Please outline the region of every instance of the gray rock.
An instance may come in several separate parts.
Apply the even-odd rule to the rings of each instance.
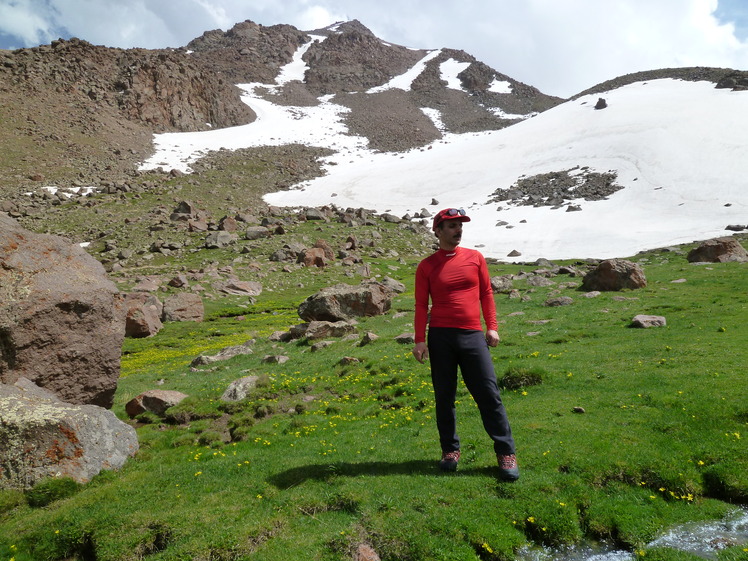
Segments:
[[[210,233],[206,236],[205,243],[205,247],[208,249],[218,249],[227,247],[237,241],[238,237],[232,233],[224,231],[215,231]]]
[[[0,488],[13,489],[29,488],[42,479],[50,477],[69,477],[81,483],[86,482],[103,470],[120,468],[128,458],[138,451],[138,441],[134,428],[119,420],[111,411],[95,405],[75,405],[61,401],[52,393],[40,388],[25,378],[19,378],[14,385],[0,384]]]
[[[299,305],[298,314],[304,321],[311,321],[316,320],[333,322],[351,319],[355,317],[374,316],[384,314],[390,309],[393,293],[383,285],[376,283],[371,283],[366,285],[353,286],[345,284],[341,284],[323,289],[316,294],[309,297]]]
[[[215,362],[227,360],[236,356],[252,354],[253,352],[251,347],[255,342],[254,338],[240,345],[229,346],[222,349],[214,355],[201,355],[195,358],[191,363],[193,366],[210,364]]]
[[[564,306],[573,304],[573,298],[566,296],[559,297],[551,298],[544,302],[544,305],[548,307],[553,307]]]
[[[261,294],[263,289],[261,282],[252,281],[248,281],[230,280],[230,281],[214,283],[213,288],[218,291],[226,294],[244,296],[257,296]]]
[[[395,337],[395,341],[400,344],[415,344],[415,333],[405,333]]]
[[[503,293],[507,294],[512,291],[513,286],[512,275],[503,275],[501,276],[495,276],[490,278],[492,289],[494,293]]]
[[[255,387],[256,387],[259,376],[246,376],[231,382],[227,389],[225,390],[220,399],[223,401],[239,401],[244,399],[248,396],[250,391]]]
[[[308,323],[304,332],[304,336],[311,340],[321,339],[329,337],[342,337],[356,331],[355,323],[343,320],[335,322],[323,321],[314,320]]]
[[[245,232],[245,238],[248,240],[256,240],[266,238],[270,236],[271,232],[266,227],[262,226],[252,226],[247,228]]]
[[[666,326],[666,318],[661,316],[640,314],[633,318],[631,323],[631,327],[642,328],[659,327]]]

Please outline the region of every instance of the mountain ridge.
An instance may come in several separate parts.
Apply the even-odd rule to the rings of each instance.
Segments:
[[[249,90],[275,107],[285,106],[293,111],[320,107],[328,101],[346,110],[340,119],[346,135],[363,139],[374,153],[403,154],[414,149],[430,149],[448,136],[500,131],[583,95],[564,100],[548,96],[493,69],[463,51],[445,48],[430,50],[411,49],[382,41],[358,21],[341,22],[320,30],[302,31],[288,25],[265,27],[246,20],[226,31],[212,30],[174,50],[119,49],[95,46],[75,38],[29,49],[0,52],[0,140],[6,148],[0,163],[0,209],[20,217],[44,211],[38,198],[30,203],[26,193],[38,193],[46,185],[116,190],[124,184],[137,183],[144,189],[155,188],[175,173],[168,165],[159,171],[141,172],[136,168],[154,153],[154,133],[223,130],[256,122],[257,115],[245,98]],[[737,90],[745,88],[745,73],[728,69],[682,68],[653,70],[620,77],[582,92],[603,94],[632,83],[663,78],[710,82]],[[303,169],[306,180],[316,167],[317,152],[290,147],[272,152],[276,169]],[[261,188],[264,193],[290,188],[300,175],[286,172]],[[303,78],[280,79],[285,68],[303,65]],[[493,189],[510,188],[510,181]],[[407,86],[395,83],[407,77]],[[305,143],[300,137],[289,142]],[[542,173],[567,171],[559,168]]]

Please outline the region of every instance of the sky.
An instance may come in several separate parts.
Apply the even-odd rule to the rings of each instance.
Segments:
[[[485,256],[507,261],[534,261],[540,259],[623,258],[647,250],[729,235],[726,225],[748,225],[748,192],[743,179],[748,176],[748,158],[744,158],[748,136],[748,92],[715,88],[713,83],[665,79],[636,83],[601,94],[579,97],[501,130],[457,135],[446,133],[442,139],[425,148],[395,154],[370,152],[365,138],[345,135],[344,108],[325,96],[316,107],[292,107],[276,105],[254,92],[260,84],[242,84],[243,99],[259,117],[247,125],[201,132],[159,134],[154,137],[155,154],[142,164],[142,169],[177,169],[189,173],[191,163],[208,151],[298,142],[332,149],[336,153],[323,160],[326,175],[297,185],[294,189],[265,195],[266,203],[287,207],[335,205],[340,208],[365,208],[397,215],[434,214],[444,207],[463,207],[471,218],[464,231],[463,246],[480,249]],[[569,170],[580,166],[600,173],[614,171],[621,189],[603,201],[576,200],[579,211],[488,202],[496,188],[510,188],[521,176]],[[275,85],[304,77],[305,65],[301,58],[308,44],[297,50],[293,61],[281,71]],[[392,79],[385,87],[408,90],[422,67],[419,62],[410,70]],[[440,64],[441,79],[450,87],[462,88],[455,76],[462,68],[449,60]],[[440,120],[437,110],[424,111],[439,128]],[[607,109],[593,109],[600,96],[606,98]]]
[[[125,48],[136,47],[151,48],[180,47],[211,29],[227,30],[237,23],[247,19],[266,26],[285,23],[307,31],[337,22],[357,19],[383,40],[410,47],[428,49],[447,48],[462,49],[503,74],[540,89],[544,93],[567,98],[608,79],[637,71],[686,66],[708,66],[748,69],[748,0],[503,0],[339,0],[0,0],[0,49],[12,49],[47,44],[56,39],[76,37],[97,45]]]

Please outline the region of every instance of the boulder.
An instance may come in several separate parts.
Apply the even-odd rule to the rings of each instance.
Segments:
[[[366,332],[359,343],[359,346],[365,346],[375,341],[379,338],[379,336],[372,332]]]
[[[355,323],[341,320],[336,322],[322,321],[315,320],[308,323],[305,330],[304,334],[307,339],[313,340],[322,339],[330,337],[342,337],[356,331]]]
[[[638,264],[625,260],[612,259],[603,261],[594,269],[586,274],[583,278],[582,285],[582,289],[586,291],[619,291],[623,289],[636,289],[646,287],[647,282],[642,269]]]
[[[705,241],[688,253],[687,258],[688,262],[743,262],[748,261],[748,253],[736,238],[728,237],[724,237]]]
[[[313,247],[303,251],[297,258],[298,262],[303,263],[307,267],[324,267],[328,264],[328,260],[326,256],[323,248]]]
[[[32,233],[7,216],[0,214],[0,383],[12,384],[22,376],[54,393],[62,400],[72,404],[93,404],[111,408],[119,376],[121,349],[125,333],[124,311],[119,291],[108,278],[102,265],[82,248],[59,237]]]
[[[503,293],[508,294],[513,288],[512,275],[503,275],[501,276],[495,276],[490,279],[493,293]]]
[[[272,364],[283,364],[289,360],[290,360],[290,357],[283,355],[265,355],[262,360],[263,363]]]
[[[141,338],[155,335],[163,326],[161,319],[163,311],[163,304],[156,296],[144,293],[129,293],[124,296],[124,307],[126,311],[125,326],[125,336],[135,338]]]
[[[404,333],[395,337],[395,341],[400,344],[405,344],[410,345],[415,343],[415,333]]]
[[[191,218],[196,218],[198,213],[198,209],[194,204],[189,201],[180,201],[177,206],[172,212],[169,219],[176,221],[181,220],[185,221]]]
[[[401,282],[394,279],[388,276],[386,276],[381,280],[381,284],[391,291],[399,294],[404,293],[406,289],[405,285]]]
[[[257,384],[259,377],[257,376],[247,376],[233,381],[224,392],[221,397],[221,401],[240,401],[247,398],[250,392]]]
[[[205,242],[205,247],[208,249],[218,249],[227,247],[237,241],[238,237],[236,234],[221,230],[219,231],[210,232],[206,237]]]
[[[327,241],[321,239],[314,243],[316,244],[312,247],[316,248],[321,249],[326,260],[329,261],[333,261],[335,257],[334,252],[332,248]]]
[[[172,287],[179,288],[184,288],[188,286],[189,282],[185,274],[180,273],[171,278],[167,284]]]
[[[308,221],[317,220],[328,222],[329,220],[325,211],[321,209],[317,208],[307,208],[301,213],[304,219]]]
[[[662,316],[640,314],[635,316],[632,320],[631,327],[642,328],[659,327],[666,326],[666,318]]]
[[[178,293],[165,298],[162,319],[164,321],[194,321],[199,322],[203,321],[204,315],[204,306],[201,298],[198,294],[190,293]]]
[[[325,288],[305,300],[298,306],[298,314],[304,321],[312,321],[316,320],[334,322],[351,319],[355,317],[374,316],[384,314],[390,309],[393,293],[383,285],[376,283],[356,286],[341,284]]]
[[[544,306],[551,307],[555,307],[571,305],[573,304],[573,298],[566,296],[558,296],[560,297],[555,297],[547,299],[544,303]]]
[[[86,482],[103,470],[120,468],[128,458],[138,451],[138,441],[134,428],[119,420],[111,411],[95,405],[79,405],[63,402],[56,395],[37,386],[25,378],[20,378],[12,385],[0,384],[0,489],[26,489],[47,477],[69,477],[81,483]]]
[[[172,390],[149,390],[140,394],[128,402],[125,406],[126,412],[131,419],[145,412],[150,412],[162,416],[169,408],[179,404],[184,399],[189,396],[181,392]]]
[[[191,364],[194,366],[211,364],[215,362],[227,360],[236,356],[252,354],[253,352],[251,346],[255,344],[255,339],[251,339],[242,344],[226,347],[222,349],[214,355],[200,355],[192,360]]]
[[[219,222],[219,229],[225,231],[230,232],[234,232],[238,230],[237,220],[233,217],[226,216],[222,218]]]
[[[270,237],[271,233],[269,229],[263,226],[251,226],[246,229],[245,234],[245,239],[250,240],[256,240],[265,238]]]
[[[261,283],[256,281],[248,281],[230,280],[225,282],[218,282],[213,284],[213,287],[216,291],[231,295],[247,296],[251,297],[261,295],[263,288]]]

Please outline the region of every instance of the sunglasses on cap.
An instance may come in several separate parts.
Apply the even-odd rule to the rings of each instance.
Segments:
[[[465,210],[461,208],[448,208],[440,211],[434,218],[432,229],[435,231],[441,222],[448,220],[458,220],[465,222],[472,220],[467,215]]]

